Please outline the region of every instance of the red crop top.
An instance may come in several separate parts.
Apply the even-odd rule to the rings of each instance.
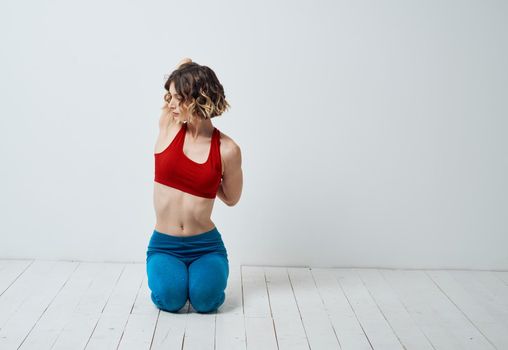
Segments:
[[[220,151],[220,133],[218,129],[214,127],[208,158],[205,163],[199,163],[195,162],[186,156],[183,150],[184,141],[187,127],[187,123],[183,123],[177,134],[170,144],[162,152],[154,153],[155,163],[155,174],[154,181],[180,190],[198,196],[208,198],[215,198],[222,178],[222,167]]]

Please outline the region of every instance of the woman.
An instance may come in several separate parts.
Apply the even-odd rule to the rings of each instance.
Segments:
[[[212,125],[211,119],[220,115],[230,106],[225,99],[224,90],[213,71],[186,58],[182,60],[166,81],[164,87],[167,91],[159,123],[159,134],[155,147],[154,205],[156,214],[156,224],[147,249],[146,268],[152,302],[160,309],[171,312],[177,312],[185,305],[187,298],[198,313],[208,313],[216,310],[223,304],[229,271],[228,255],[220,233],[210,218],[215,197],[219,197],[227,206],[233,206],[240,200],[243,184],[240,148],[233,140]]]

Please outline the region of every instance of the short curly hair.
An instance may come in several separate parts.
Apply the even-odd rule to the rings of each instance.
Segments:
[[[169,90],[171,82],[174,82],[175,88],[179,95],[183,97],[180,105],[185,109],[189,111],[192,116],[197,115],[204,119],[213,118],[221,115],[230,108],[230,104],[226,101],[223,87],[213,70],[206,66],[197,64],[196,62],[189,62],[181,65],[169,75],[164,85],[165,90],[169,91],[164,95],[165,101],[169,103],[172,97]]]

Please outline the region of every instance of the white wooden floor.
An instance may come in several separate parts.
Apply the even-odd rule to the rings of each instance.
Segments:
[[[188,304],[177,314],[161,311],[152,304],[146,280],[145,264],[130,264],[17,260],[0,260],[0,349],[211,349],[349,349],[353,350],[438,349],[508,349],[508,272],[439,270],[336,269],[239,266],[231,263],[225,302],[215,314],[199,314]]]

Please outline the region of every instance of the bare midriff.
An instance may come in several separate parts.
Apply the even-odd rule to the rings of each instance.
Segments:
[[[154,196],[153,196],[156,219],[155,230],[161,233],[177,236],[191,236],[212,230],[216,226],[211,219],[211,215],[215,199],[199,197],[159,183],[154,181]]]

